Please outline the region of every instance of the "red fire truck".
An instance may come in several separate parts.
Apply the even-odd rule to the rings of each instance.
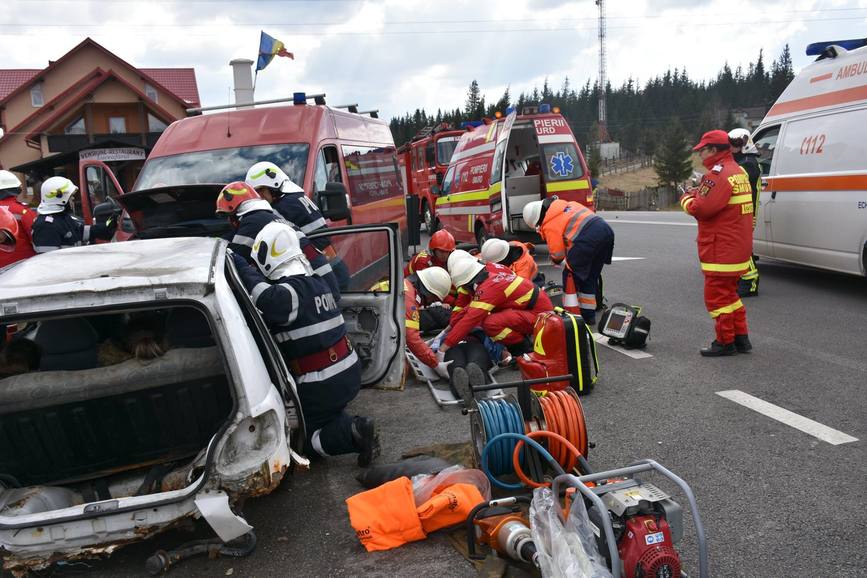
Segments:
[[[418,196],[419,216],[426,226],[427,232],[432,233],[439,228],[435,207],[437,196],[437,192],[442,185],[443,178],[459,139],[465,131],[455,130],[445,122],[435,127],[427,127],[421,131],[409,142],[398,148],[398,156],[405,190],[409,195]]]
[[[566,200],[579,202],[593,209],[593,198],[589,172],[582,154],[568,124],[557,108],[542,104],[537,107],[525,107],[522,115],[513,110],[504,118],[486,120],[462,135],[454,152],[436,202],[436,211],[440,224],[459,241],[481,243],[489,237],[538,239],[538,234],[528,228],[522,219],[522,210],[527,203],[554,195]]]

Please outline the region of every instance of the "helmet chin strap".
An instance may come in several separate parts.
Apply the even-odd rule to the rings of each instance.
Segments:
[[[313,271],[309,262],[303,254],[294,256],[273,269],[268,276],[270,279],[277,279],[281,277],[302,274],[306,276],[313,276]],[[303,270],[293,272],[289,270],[293,269],[297,269],[299,264]]]

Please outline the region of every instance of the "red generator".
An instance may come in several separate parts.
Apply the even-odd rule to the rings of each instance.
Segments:
[[[573,380],[556,382],[534,386],[533,390],[537,392],[563,390],[569,385],[580,395],[591,392],[598,379],[599,367],[595,343],[592,332],[581,316],[572,314],[558,308],[554,311],[541,314],[537,317],[534,327],[533,338],[534,345],[533,351],[518,358],[518,363],[523,379],[532,379],[571,374]]]

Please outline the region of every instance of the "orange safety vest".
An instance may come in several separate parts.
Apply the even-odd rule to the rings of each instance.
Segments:
[[[577,202],[558,199],[551,203],[547,211],[539,232],[547,244],[551,260],[557,265],[564,260],[569,249],[584,227],[596,216],[594,212]]]
[[[538,266],[534,258],[530,253],[532,245],[518,241],[510,241],[511,246],[519,247],[523,250],[521,256],[514,262],[509,267],[519,276],[531,281],[538,275]]]

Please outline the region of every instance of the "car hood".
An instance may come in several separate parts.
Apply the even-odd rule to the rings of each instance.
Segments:
[[[225,219],[216,217],[215,212],[216,199],[224,184],[195,184],[160,187],[135,191],[120,195],[117,199],[130,216],[134,225],[137,238],[157,238],[187,236],[222,236],[230,233],[231,227]]]

